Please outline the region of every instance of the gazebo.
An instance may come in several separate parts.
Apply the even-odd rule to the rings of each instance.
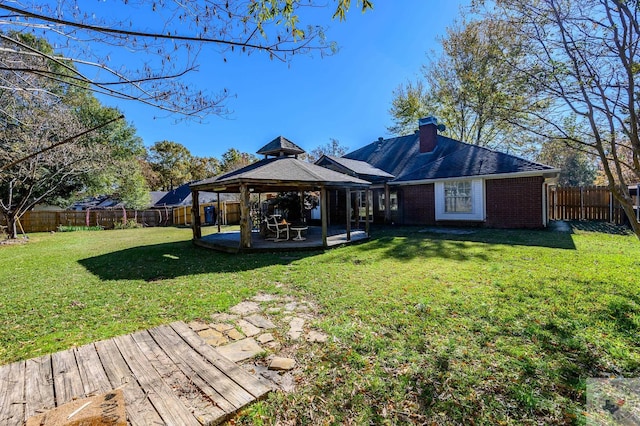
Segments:
[[[192,198],[192,225],[194,242],[198,243],[202,238],[198,198],[199,191],[222,193],[240,193],[240,229],[238,250],[252,250],[252,227],[250,211],[250,194],[262,193],[315,191],[320,193],[320,206],[322,237],[322,247],[328,247],[327,237],[328,231],[327,191],[337,190],[345,191],[347,200],[351,200],[351,191],[369,191],[370,182],[297,159],[299,155],[306,151],[284,137],[280,136],[258,150],[258,154],[265,155],[262,160],[226,174],[202,180],[191,184]],[[351,241],[350,217],[346,217],[346,240]],[[369,234],[369,223],[367,219],[365,233]],[[370,207],[367,202],[367,218]]]

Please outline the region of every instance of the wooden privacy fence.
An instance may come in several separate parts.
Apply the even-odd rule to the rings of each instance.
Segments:
[[[572,220],[605,221],[621,224],[626,223],[626,216],[619,203],[612,195],[607,187],[599,186],[590,186],[586,187],[550,187],[548,193],[548,216],[550,220]]]
[[[25,232],[41,232],[56,231],[61,226],[100,226],[106,229],[113,229],[116,223],[122,223],[123,213],[122,209],[116,209],[112,210],[64,211],[29,211],[19,220]],[[173,225],[173,216],[171,207],[166,209],[154,209],[137,211],[137,222],[145,226],[153,227]],[[127,221],[133,220],[136,216],[135,210],[127,210]]]
[[[240,203],[237,201],[225,201],[220,203],[220,212],[218,212],[218,207],[217,203],[204,203],[200,205],[200,217],[204,225],[217,223],[216,221],[217,217],[221,225],[239,224],[240,220]],[[192,206],[181,206],[173,208],[173,223],[176,225],[191,225],[191,220]]]

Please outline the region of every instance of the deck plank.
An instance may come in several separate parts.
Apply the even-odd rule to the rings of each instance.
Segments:
[[[51,356],[46,355],[41,357],[32,359],[26,361],[25,384],[25,399],[26,403],[25,410],[25,420],[38,413],[51,409],[55,407],[55,402]]]
[[[55,393],[56,407],[78,398],[84,398],[85,395],[80,375],[73,350],[65,350],[67,351],[58,352],[51,355],[52,363],[52,373]]]
[[[253,400],[252,396],[245,391],[213,366],[200,357],[177,335],[173,329],[167,326],[161,326],[148,331],[172,360],[192,380],[221,408],[228,414],[232,414]]]
[[[0,370],[0,424],[4,426],[22,426],[24,420],[24,382],[26,366],[24,361],[20,361],[4,366]]]
[[[169,325],[179,335],[194,349],[207,360],[254,397],[258,399],[263,398],[270,391],[269,387],[261,382],[256,378],[240,368],[238,365],[218,353],[214,348],[209,345],[183,322],[174,322]]]
[[[204,425],[212,425],[217,424],[225,420],[227,416],[226,412],[217,406],[214,400],[207,396],[206,392],[200,389],[199,384],[183,373],[180,369],[163,350],[147,331],[143,331],[132,334],[132,336],[142,351],[146,354],[151,366],[152,366],[176,394],[183,404],[191,410],[198,421]]]
[[[129,367],[148,396],[148,397],[166,424],[172,425],[195,426],[200,426],[200,424],[194,416],[181,402],[153,368],[149,367],[149,361],[137,345],[131,335],[117,337],[113,339],[124,357]]]
[[[131,426],[163,425],[162,419],[138,384],[136,380],[119,351],[113,339],[94,343],[105,371],[113,388],[121,388],[125,397],[127,418]]]
[[[92,396],[101,394],[114,390],[112,386],[96,351],[94,344],[89,344],[75,349],[75,356],[83,386],[84,391],[87,396]]]

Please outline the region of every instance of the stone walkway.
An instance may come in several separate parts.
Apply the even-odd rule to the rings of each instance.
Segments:
[[[248,300],[240,303],[230,308],[228,313],[216,313],[211,316],[212,322],[194,321],[188,325],[209,344],[217,348],[219,353],[239,364],[247,371],[262,380],[273,389],[290,392],[295,389],[294,375],[299,363],[296,357],[296,350],[303,344],[321,344],[327,341],[328,335],[309,327],[310,323],[317,318],[316,313],[317,309],[312,303],[286,296],[261,293]]]

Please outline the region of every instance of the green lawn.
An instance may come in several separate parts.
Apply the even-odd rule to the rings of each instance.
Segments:
[[[418,227],[375,230],[371,242],[321,253],[227,255],[192,247],[189,229],[153,228],[111,231],[34,234],[26,245],[0,246],[0,365],[172,321],[206,318],[260,291],[289,294],[315,301],[321,308],[322,317],[315,325],[333,336],[326,346],[306,346],[298,356],[307,365],[299,378],[299,390],[291,394],[275,394],[249,408],[237,421],[252,424],[296,419],[300,424],[380,423],[491,424],[551,424],[584,423],[585,378],[607,375],[640,376],[640,244],[634,236],[582,231],[566,234],[543,231],[511,231],[479,230],[469,236],[423,232]]]

